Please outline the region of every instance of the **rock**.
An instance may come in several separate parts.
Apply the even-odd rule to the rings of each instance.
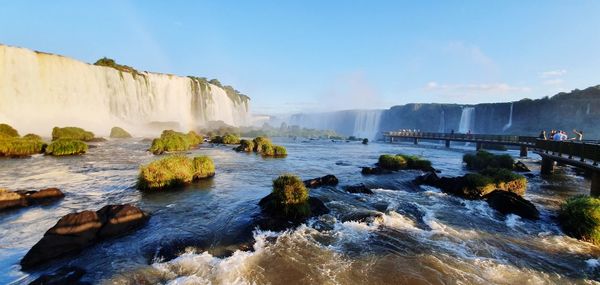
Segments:
[[[535,220],[539,219],[539,212],[536,208],[534,204],[515,193],[501,190],[496,190],[484,196],[487,202],[490,206],[503,214],[515,214],[527,219]]]
[[[89,142],[104,142],[108,140],[102,137],[95,137],[90,140],[87,141]]]
[[[27,206],[27,200],[20,194],[16,192],[10,191],[6,189],[0,189],[0,210],[19,207],[23,207]]]
[[[27,269],[67,254],[77,252],[103,239],[124,234],[140,226],[147,221],[148,215],[135,207],[127,204],[125,205],[112,205],[106,206],[96,212],[92,211],[84,211],[65,215],[51,228],[45,233],[41,240],[32,247],[21,261],[21,265],[23,269]]]
[[[427,173],[417,177],[414,181],[417,185],[423,185],[436,186],[439,180],[440,179],[436,173],[437,172],[427,172]]]
[[[56,188],[50,188],[37,191],[11,191],[4,189],[0,189],[0,210],[12,208],[25,207],[30,206],[36,204],[46,204],[54,201],[55,200],[63,198],[64,194],[60,190]]]
[[[364,175],[374,175],[387,174],[392,173],[392,171],[378,167],[362,167],[361,173]]]
[[[530,172],[530,169],[521,161],[517,161],[513,166],[513,170],[517,172]]]
[[[315,188],[325,186],[334,186],[338,184],[339,182],[336,176],[329,174],[331,175],[326,175],[322,177],[303,181],[306,187],[311,188]]]
[[[45,274],[41,276],[28,285],[70,285],[87,284],[78,281],[84,276],[86,270],[76,267],[67,266],[60,268],[52,274]]]
[[[359,210],[361,211],[357,211],[342,215],[339,220],[343,222],[352,221],[364,223],[383,222],[383,214],[380,212],[368,210]]]
[[[348,192],[351,193],[357,193],[370,194],[374,194],[372,190],[367,187],[364,184],[360,183],[362,184],[345,186],[344,185],[343,189]]]
[[[299,225],[312,217],[320,216],[329,213],[330,211],[320,199],[310,196],[307,202],[310,210],[308,214],[304,216],[298,216],[290,217],[285,215],[285,213],[281,213],[275,202],[274,194],[270,194],[258,201],[262,211],[259,217],[257,218],[255,223],[263,230],[282,231]]]

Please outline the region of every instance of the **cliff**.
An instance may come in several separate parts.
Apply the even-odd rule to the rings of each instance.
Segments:
[[[187,130],[203,126],[212,121],[221,121],[234,127],[248,123],[249,98],[236,92],[233,88],[213,84],[199,78],[139,71],[132,68],[121,66],[102,66],[89,64],[62,56],[32,51],[27,49],[0,45],[0,121],[12,125],[24,133],[33,132],[48,135],[53,126],[73,125],[85,128],[100,134],[107,134],[112,126],[117,125],[142,133],[154,131],[153,126],[163,127],[167,126]]]

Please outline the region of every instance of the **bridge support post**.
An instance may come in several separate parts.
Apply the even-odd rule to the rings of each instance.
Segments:
[[[445,140],[445,147],[448,148],[450,147],[450,140]]]
[[[418,138],[414,138],[414,144],[417,145],[418,143]]]
[[[600,197],[600,172],[598,171],[593,171],[591,181],[592,179],[591,183],[590,196],[595,197]]]
[[[481,142],[477,142],[476,145],[476,150],[478,151],[482,149],[482,143]]]
[[[549,158],[545,157],[542,157],[541,173],[545,175],[548,175],[553,173],[554,167],[554,161]]]
[[[527,157],[528,151],[528,147],[524,145],[521,145],[520,148],[520,157]]]

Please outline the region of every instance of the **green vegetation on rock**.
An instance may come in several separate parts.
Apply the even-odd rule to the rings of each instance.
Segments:
[[[600,199],[586,196],[577,196],[567,200],[560,208],[559,219],[561,226],[567,235],[598,245],[600,245]]]
[[[270,139],[266,137],[260,136],[253,139],[254,147],[254,151],[260,153],[261,151],[262,153],[263,145],[272,145],[272,143]]]
[[[58,127],[54,127],[52,131],[52,140],[64,139],[68,139],[86,141],[90,141],[94,139],[94,134],[81,128],[75,127],[64,127],[62,128]]]
[[[240,146],[233,149],[237,151],[242,151],[249,152],[253,151],[258,154],[265,156],[276,157],[283,157],[287,155],[287,150],[284,146],[276,145],[272,144],[271,140],[265,137],[255,137],[252,141],[246,140],[240,140]]]
[[[86,153],[88,149],[88,145],[84,142],[79,140],[71,139],[61,138],[56,140],[51,143],[46,147],[45,152],[47,155],[62,156],[73,155],[77,155]]]
[[[234,134],[229,133],[222,136],[220,136],[218,135],[211,138],[211,143],[220,144],[239,144],[240,142],[240,138],[239,136]]]
[[[403,158],[407,163],[407,168],[412,169],[427,170],[431,170],[432,168],[432,163],[428,160],[422,159],[421,157],[413,155],[398,154],[397,156],[399,156]]]
[[[488,168],[480,173],[489,177],[490,177],[496,185],[496,188],[507,191],[512,192],[521,196],[525,194],[527,187],[527,179],[522,175],[517,174],[507,169],[499,168]]]
[[[45,143],[41,139],[12,137],[13,138],[0,138],[0,157],[23,157],[41,153],[44,151]]]
[[[11,126],[7,124],[2,123],[1,125],[0,123],[0,138],[6,138],[19,137],[19,135],[18,131]]]
[[[407,167],[407,162],[405,158],[401,156],[397,155],[396,155],[385,154],[380,156],[378,161],[378,165],[382,168],[390,170],[399,170]]]
[[[310,213],[310,207],[308,202],[309,198],[309,193],[302,180],[298,176],[290,174],[283,174],[273,181],[273,189],[272,194],[279,210],[287,216],[296,217],[308,216]]]
[[[171,130],[166,130],[162,132],[160,137],[153,140],[149,151],[155,154],[161,154],[165,152],[185,151],[202,143],[202,138],[194,132],[192,131],[186,134],[178,132]]]
[[[23,136],[23,139],[27,139],[34,140],[42,141],[42,137],[38,135],[30,133]]]
[[[132,137],[131,134],[130,134],[122,128],[118,127],[113,127],[110,132],[110,138],[130,138]]]
[[[204,156],[196,157],[193,159],[180,155],[172,155],[153,161],[146,165],[140,167],[140,171],[136,187],[141,190],[162,189],[180,186],[191,183],[196,180],[209,177],[214,176],[215,169],[213,161],[208,157]]]
[[[509,169],[509,170],[513,168],[514,161],[511,156],[507,154],[499,155],[495,155],[486,151],[479,151],[475,154],[465,154],[463,157],[463,162],[466,163],[467,169],[474,170],[483,170],[487,168],[500,168]]]
[[[142,74],[132,67],[126,65],[122,65],[115,62],[115,60],[105,57],[103,57],[95,62],[94,65],[101,66],[110,67],[120,71],[130,73],[134,76],[142,76]]]
[[[239,146],[235,148],[236,151],[241,152],[253,152],[254,148],[254,142],[249,140],[243,139],[242,139]]]

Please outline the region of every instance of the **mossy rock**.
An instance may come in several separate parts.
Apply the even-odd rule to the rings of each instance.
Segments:
[[[308,204],[309,196],[309,192],[302,181],[298,176],[290,174],[283,174],[273,181],[273,189],[272,194],[279,212],[285,216],[295,218],[310,216],[310,205]]]
[[[34,154],[38,154],[42,153],[46,145],[41,139],[33,138],[25,138],[13,137],[11,138],[0,138],[0,156],[9,157],[24,157],[29,156]]]
[[[62,128],[58,127],[54,127],[52,131],[52,140],[64,139],[68,139],[84,141],[92,141],[94,138],[94,134],[81,128],[75,127],[64,127]]]
[[[287,154],[287,149],[285,147],[278,145],[274,145],[273,148],[274,152],[274,156],[279,156],[277,157],[286,156]]]
[[[562,228],[566,234],[575,238],[590,242],[600,246],[600,199],[586,196],[577,196],[567,200],[563,205],[562,203],[559,213],[559,220]]]
[[[499,168],[488,168],[480,173],[491,178],[496,185],[497,189],[499,189],[507,191],[512,192],[521,196],[525,194],[527,187],[527,179],[522,175],[517,174],[507,169]]]
[[[254,149],[254,142],[249,140],[243,139],[241,140],[240,141],[240,145],[234,149],[237,151],[240,152],[252,152]]]
[[[232,134],[227,134],[222,137],[222,143],[225,144],[239,144],[240,142],[240,138],[238,135]]]
[[[406,168],[411,169],[416,169],[420,170],[429,171],[433,169],[432,167],[432,163],[428,160],[422,159],[421,157],[413,155],[398,154],[397,156],[399,156],[403,158],[406,162],[407,163]]]
[[[113,127],[110,132],[110,138],[130,138],[132,137],[131,134],[126,131],[122,128],[118,127]]]
[[[45,152],[48,155],[59,156],[78,155],[86,153],[88,149],[88,145],[84,142],[79,140],[71,139],[66,139],[63,138],[55,140],[46,147]]]
[[[368,138],[364,138],[362,141],[362,144],[367,145],[369,142]]]
[[[42,141],[42,137],[36,134],[29,133],[24,136],[23,135],[23,139],[28,139],[33,140]]]
[[[378,166],[384,169],[391,170],[399,170],[407,167],[408,163],[404,157],[397,155],[396,155],[385,154],[380,156],[378,162]]]
[[[191,183],[196,180],[214,176],[215,170],[214,164],[212,160],[205,156],[200,156],[193,159],[180,155],[172,155],[152,162],[146,165],[140,167],[140,171],[136,187],[141,190],[153,190],[171,188],[180,186]]]
[[[194,131],[190,131],[187,133],[187,137],[189,142],[191,146],[195,146],[199,145],[203,143],[203,137],[195,132]]]
[[[149,150],[151,152],[154,154],[161,154],[165,152],[169,152],[184,151],[188,150],[202,143],[202,138],[194,132],[192,131],[186,134],[178,132],[171,130],[166,130],[162,132],[161,137],[154,139]]]
[[[487,168],[502,168],[512,170],[514,162],[513,158],[507,154],[499,155],[495,155],[486,151],[479,151],[475,154],[465,154],[463,157],[463,162],[466,163],[467,169],[474,170],[483,170]]]
[[[253,139],[254,147],[254,151],[259,153],[262,152],[263,146],[264,145],[272,145],[272,144],[271,140],[266,137],[260,136]]]
[[[0,138],[8,138],[19,137],[19,135],[18,131],[8,124],[2,123],[0,125]]]

